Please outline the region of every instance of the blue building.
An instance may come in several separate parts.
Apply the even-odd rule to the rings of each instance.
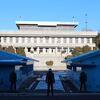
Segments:
[[[73,57],[68,59],[66,59],[62,62],[66,62],[67,68],[71,70],[72,72],[73,70],[73,77],[75,80],[78,87],[80,84],[79,80],[79,76],[81,71],[85,71],[87,74],[87,87],[88,91],[100,92],[100,50],[94,50],[96,51],[91,51],[87,53],[82,54],[78,56]]]
[[[17,75],[17,82],[18,84],[26,77],[33,72],[34,65],[34,61],[39,61],[34,59],[33,59],[23,56],[13,53],[1,50],[0,51],[0,88],[1,92],[3,90],[9,90],[10,83],[9,78],[10,73],[13,71],[15,71]]]

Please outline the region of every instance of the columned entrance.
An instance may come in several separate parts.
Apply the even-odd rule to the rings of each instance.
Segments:
[[[25,47],[25,52],[29,52],[35,54],[63,54],[61,53],[65,54],[69,54],[70,52],[70,48],[68,47],[64,48],[66,47]]]

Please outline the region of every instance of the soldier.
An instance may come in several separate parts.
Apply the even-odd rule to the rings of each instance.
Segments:
[[[80,90],[81,92],[83,87],[84,91],[86,91],[87,90],[86,85],[87,77],[86,73],[82,71],[80,74]]]
[[[17,81],[16,73],[13,71],[10,75],[10,80],[9,78],[10,82],[10,90],[16,90],[16,79]]]
[[[52,71],[52,69],[48,69],[50,70],[47,72],[46,78],[46,82],[48,86],[47,93],[48,97],[50,92],[51,91],[53,97],[53,85],[55,81],[54,75]],[[50,88],[51,88],[51,89],[50,90]]]

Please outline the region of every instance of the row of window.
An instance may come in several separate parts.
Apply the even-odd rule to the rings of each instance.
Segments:
[[[90,39],[92,38],[47,38],[49,37],[45,38],[30,38],[32,37],[28,38],[20,37],[13,37],[15,38],[11,37],[7,38],[9,37],[3,37],[3,42],[8,42],[9,40],[10,43],[15,42],[15,43],[19,43],[20,40],[21,43],[25,43],[23,42],[27,41],[27,43],[32,43],[30,42],[37,43],[43,43],[44,40],[46,44],[47,43],[50,43],[50,39],[51,39],[51,43],[89,43],[92,41]],[[1,40],[1,39],[0,38],[0,40]]]

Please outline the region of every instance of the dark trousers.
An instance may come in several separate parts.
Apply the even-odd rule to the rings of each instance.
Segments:
[[[86,86],[86,82],[81,82],[80,85],[80,91],[82,91],[82,88],[85,92],[87,90]]]
[[[48,95],[49,97],[50,91],[53,97],[53,83],[48,83],[47,95]]]
[[[16,90],[16,82],[11,82],[10,89],[11,90],[17,91]]]

